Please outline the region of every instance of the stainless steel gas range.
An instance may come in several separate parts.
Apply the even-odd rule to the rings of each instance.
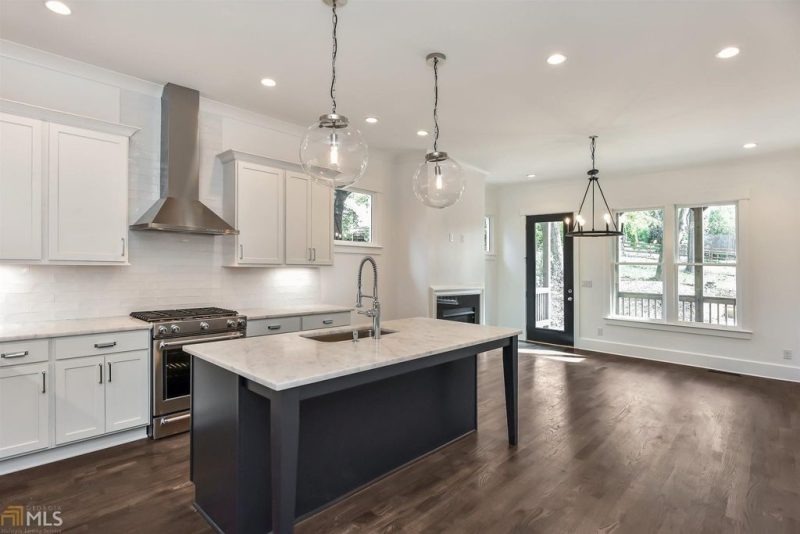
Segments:
[[[191,389],[191,355],[183,351],[183,345],[240,338],[246,334],[246,317],[232,310],[217,308],[194,308],[186,309],[132,312],[131,317],[153,323],[151,390],[152,394],[150,436],[155,439],[189,430],[191,417],[190,409]]]

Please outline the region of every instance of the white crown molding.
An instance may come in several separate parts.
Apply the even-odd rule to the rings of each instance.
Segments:
[[[8,40],[0,39],[0,56],[12,59],[107,85],[119,88],[159,97],[161,96],[163,85],[124,74],[101,67],[27,46]]]
[[[6,99],[0,99],[0,112],[12,114],[76,127],[89,129],[100,132],[130,137],[138,131],[138,127],[105,121],[91,117],[61,111]]]

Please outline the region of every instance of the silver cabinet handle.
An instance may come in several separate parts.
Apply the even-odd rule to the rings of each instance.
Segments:
[[[267,326],[268,330],[278,330],[282,327],[281,326],[280,324],[276,324],[272,325],[269,325]]]
[[[326,325],[330,325],[334,323],[333,319],[326,319],[322,321],[322,324]]]
[[[101,362],[99,365],[98,363],[99,371],[99,384],[103,384],[103,365]]]
[[[179,416],[167,417],[162,417],[159,424],[164,425],[191,418],[191,414],[184,414]]]
[[[42,393],[45,394],[46,392],[46,372],[44,371],[42,371]]]
[[[243,244],[240,244],[240,254],[239,258],[242,259],[243,259]]]
[[[4,353],[0,354],[0,358],[6,359],[10,359],[21,358],[26,356],[30,353],[27,351],[19,351],[21,352],[9,353]]]
[[[109,348],[113,347],[117,345],[117,341],[113,341],[111,342],[99,343],[95,343],[94,346],[95,348],[100,349],[105,348]]]
[[[308,261],[312,261],[312,249],[310,248],[308,248]]]
[[[107,382],[110,383],[112,382],[112,371],[111,373],[112,362],[108,362],[107,365],[108,365],[108,369]]]
[[[125,256],[126,246],[126,241],[124,237],[122,239],[121,237],[122,245],[122,251],[121,256],[123,257]]]
[[[312,261],[316,261],[316,248],[312,248],[312,252],[313,256],[312,257]]]

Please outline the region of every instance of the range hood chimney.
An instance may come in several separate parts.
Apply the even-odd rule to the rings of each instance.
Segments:
[[[199,91],[169,83],[163,88],[161,114],[161,198],[134,224],[129,227],[133,230],[150,230],[217,235],[238,234],[237,230],[199,201],[199,130],[198,125]]]

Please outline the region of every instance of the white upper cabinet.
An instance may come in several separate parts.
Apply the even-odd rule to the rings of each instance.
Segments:
[[[42,256],[42,123],[38,120],[0,113],[0,260],[41,260]]]
[[[230,266],[250,266],[279,265],[284,263],[284,170],[246,161],[231,160],[224,164],[224,218],[233,222],[239,234],[232,238],[226,237]]]
[[[312,249],[312,263],[319,265],[333,265],[333,189],[312,181],[311,186],[311,224],[310,241]]]
[[[311,181],[307,175],[292,172],[288,172],[286,178],[286,264],[311,264],[312,254],[310,240],[311,216],[310,207]]]
[[[48,362],[38,364],[20,365],[0,369],[0,458],[16,455],[49,447],[49,409]]]
[[[128,223],[127,219],[128,189],[128,137],[50,123],[49,140],[49,260],[126,263],[128,254]]]

